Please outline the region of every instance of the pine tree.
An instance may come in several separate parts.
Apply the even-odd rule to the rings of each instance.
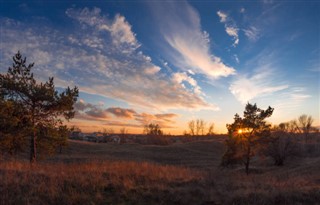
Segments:
[[[23,114],[19,119],[25,130],[29,130],[23,134],[28,135],[30,140],[30,163],[35,162],[37,157],[37,143],[50,136],[46,136],[43,130],[51,128],[57,129],[63,125],[63,119],[70,120],[74,115],[74,104],[77,100],[78,94],[78,90],[77,86],[72,89],[68,88],[61,92],[56,91],[54,84],[53,77],[44,83],[36,81],[31,70],[34,65],[34,63],[27,65],[26,62],[26,58],[23,59],[19,51],[13,58],[13,63],[12,67],[9,67],[7,74],[0,74],[0,91],[3,103],[8,103],[12,102],[15,106],[20,106]],[[14,121],[14,119],[9,116],[0,116],[3,117],[7,117]]]
[[[264,120],[272,115],[274,109],[269,106],[266,110],[259,109],[256,104],[252,105],[253,104],[248,103],[245,108],[243,117],[241,117],[237,114],[235,115],[233,124],[227,124],[228,134],[229,132],[229,138],[226,143],[227,148],[222,160],[222,164],[226,165],[230,162],[240,162],[244,164],[245,168],[247,174],[249,174],[249,168],[251,159],[257,152],[260,149],[268,142],[270,134],[270,125]]]

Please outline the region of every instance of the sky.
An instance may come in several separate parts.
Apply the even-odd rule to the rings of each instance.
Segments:
[[[247,103],[257,103],[258,107],[265,109],[269,106],[275,109],[268,121],[273,124],[277,124],[295,119],[302,114],[312,115],[315,127],[320,125],[319,97],[320,81],[320,1],[280,1],[272,0],[250,1],[229,1],[225,0],[213,1],[195,1],[175,0],[171,1],[95,0],[80,1],[42,0],[30,1],[0,0],[0,72],[4,74],[12,63],[12,56],[19,50],[29,63],[36,62],[33,71],[36,78],[43,82],[52,76],[58,91],[68,87],[76,86],[80,89],[79,101],[75,104],[76,116],[68,125],[75,125],[85,132],[101,131],[105,129],[112,129],[116,132],[125,127],[129,133],[142,133],[144,124],[153,123],[159,124],[166,134],[182,134],[187,128],[188,120],[202,119],[208,124],[215,123],[214,133],[226,133],[226,123],[233,123],[233,118],[236,113],[242,114]]]

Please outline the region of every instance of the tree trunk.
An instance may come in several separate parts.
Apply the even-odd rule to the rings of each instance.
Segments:
[[[30,163],[35,163],[36,161],[36,132],[34,128],[33,135],[31,136],[30,145]]]
[[[246,173],[248,176],[249,172],[250,159],[251,155],[250,157],[251,151],[251,147],[250,142],[249,140],[247,151],[246,161],[245,164]]]
[[[247,160],[245,164],[245,169],[247,176],[249,173],[249,168],[250,158],[247,158]]]

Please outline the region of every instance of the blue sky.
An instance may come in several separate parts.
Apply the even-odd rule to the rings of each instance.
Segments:
[[[269,121],[275,124],[292,120],[302,114],[312,115],[315,120],[315,125],[319,126],[320,54],[320,1],[182,1],[41,1],[1,1],[0,14],[1,35],[0,40],[0,72],[6,72],[12,57],[18,50],[31,62],[35,62],[34,72],[37,78],[43,81],[51,76],[55,77],[56,87],[76,86],[80,87],[80,99],[76,106],[77,112],[76,117],[70,124],[78,126],[85,131],[101,130],[105,128],[112,128],[116,131],[125,126],[129,131],[140,133],[144,124],[152,122],[160,124],[167,133],[181,134],[189,120],[200,118],[209,123],[215,123],[215,131],[219,133],[226,132],[225,124],[232,122],[235,113],[242,114],[246,102],[255,103],[264,110],[269,105],[276,109]]]

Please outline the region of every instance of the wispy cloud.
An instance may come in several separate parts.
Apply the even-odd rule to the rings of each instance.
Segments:
[[[289,86],[285,84],[283,85],[274,85],[274,82],[271,80],[273,75],[272,70],[269,70],[263,69],[261,70],[257,70],[254,74],[250,76],[246,75],[238,75],[234,81],[232,83],[229,88],[231,92],[237,99],[239,101],[242,103],[246,103],[251,100],[261,96],[274,93],[288,88]]]
[[[236,25],[234,21],[231,17],[229,17],[227,13],[224,12],[219,10],[217,13],[217,14],[220,18],[220,22],[223,23],[224,23],[226,32],[229,36],[233,37],[234,41],[233,45],[234,47],[238,45],[239,43],[239,39],[238,32],[239,30]]]
[[[175,2],[177,1],[169,1],[158,4],[151,4],[150,6],[160,28],[160,32],[168,46],[166,52],[172,64],[179,68],[187,70],[191,70],[194,72],[204,74],[210,78],[226,77],[235,73],[234,69],[224,64],[220,58],[211,53],[209,43],[210,41],[208,32],[202,30],[200,21],[200,17],[196,10],[185,1]]]
[[[55,83],[59,86],[70,86],[75,85],[79,86],[80,91],[105,96],[124,101],[131,105],[141,106],[161,110],[173,108],[186,108],[195,109],[210,108],[215,107],[207,102],[197,93],[184,87],[171,77],[175,73],[162,73],[161,68],[153,63],[151,58],[139,50],[140,44],[136,38],[131,26],[124,16],[117,14],[112,19],[102,14],[100,9],[96,8],[92,9],[86,8],[82,9],[68,9],[66,13],[74,22],[73,30],[58,31],[48,26],[39,27],[9,19],[1,18],[1,38],[0,53],[7,61],[1,61],[1,70],[11,64],[10,60],[13,54],[19,50],[31,61],[35,61],[35,75],[44,81],[50,76],[55,77]],[[212,60],[208,66],[214,76],[229,75],[231,70],[218,60]]]
[[[272,102],[271,106],[275,108],[275,112],[273,118],[277,120],[286,121],[291,118],[292,119],[296,117],[301,113],[297,113],[297,110],[301,111],[306,107],[302,105],[304,104],[306,100],[310,100],[312,97],[307,90],[303,87],[295,86],[291,86],[291,87],[287,89],[282,92],[275,95],[271,101]],[[315,111],[316,107],[311,111]]]
[[[260,33],[259,29],[254,26],[250,26],[249,28],[245,29],[243,29],[244,34],[246,35],[249,40],[254,41],[258,40],[260,37]]]

